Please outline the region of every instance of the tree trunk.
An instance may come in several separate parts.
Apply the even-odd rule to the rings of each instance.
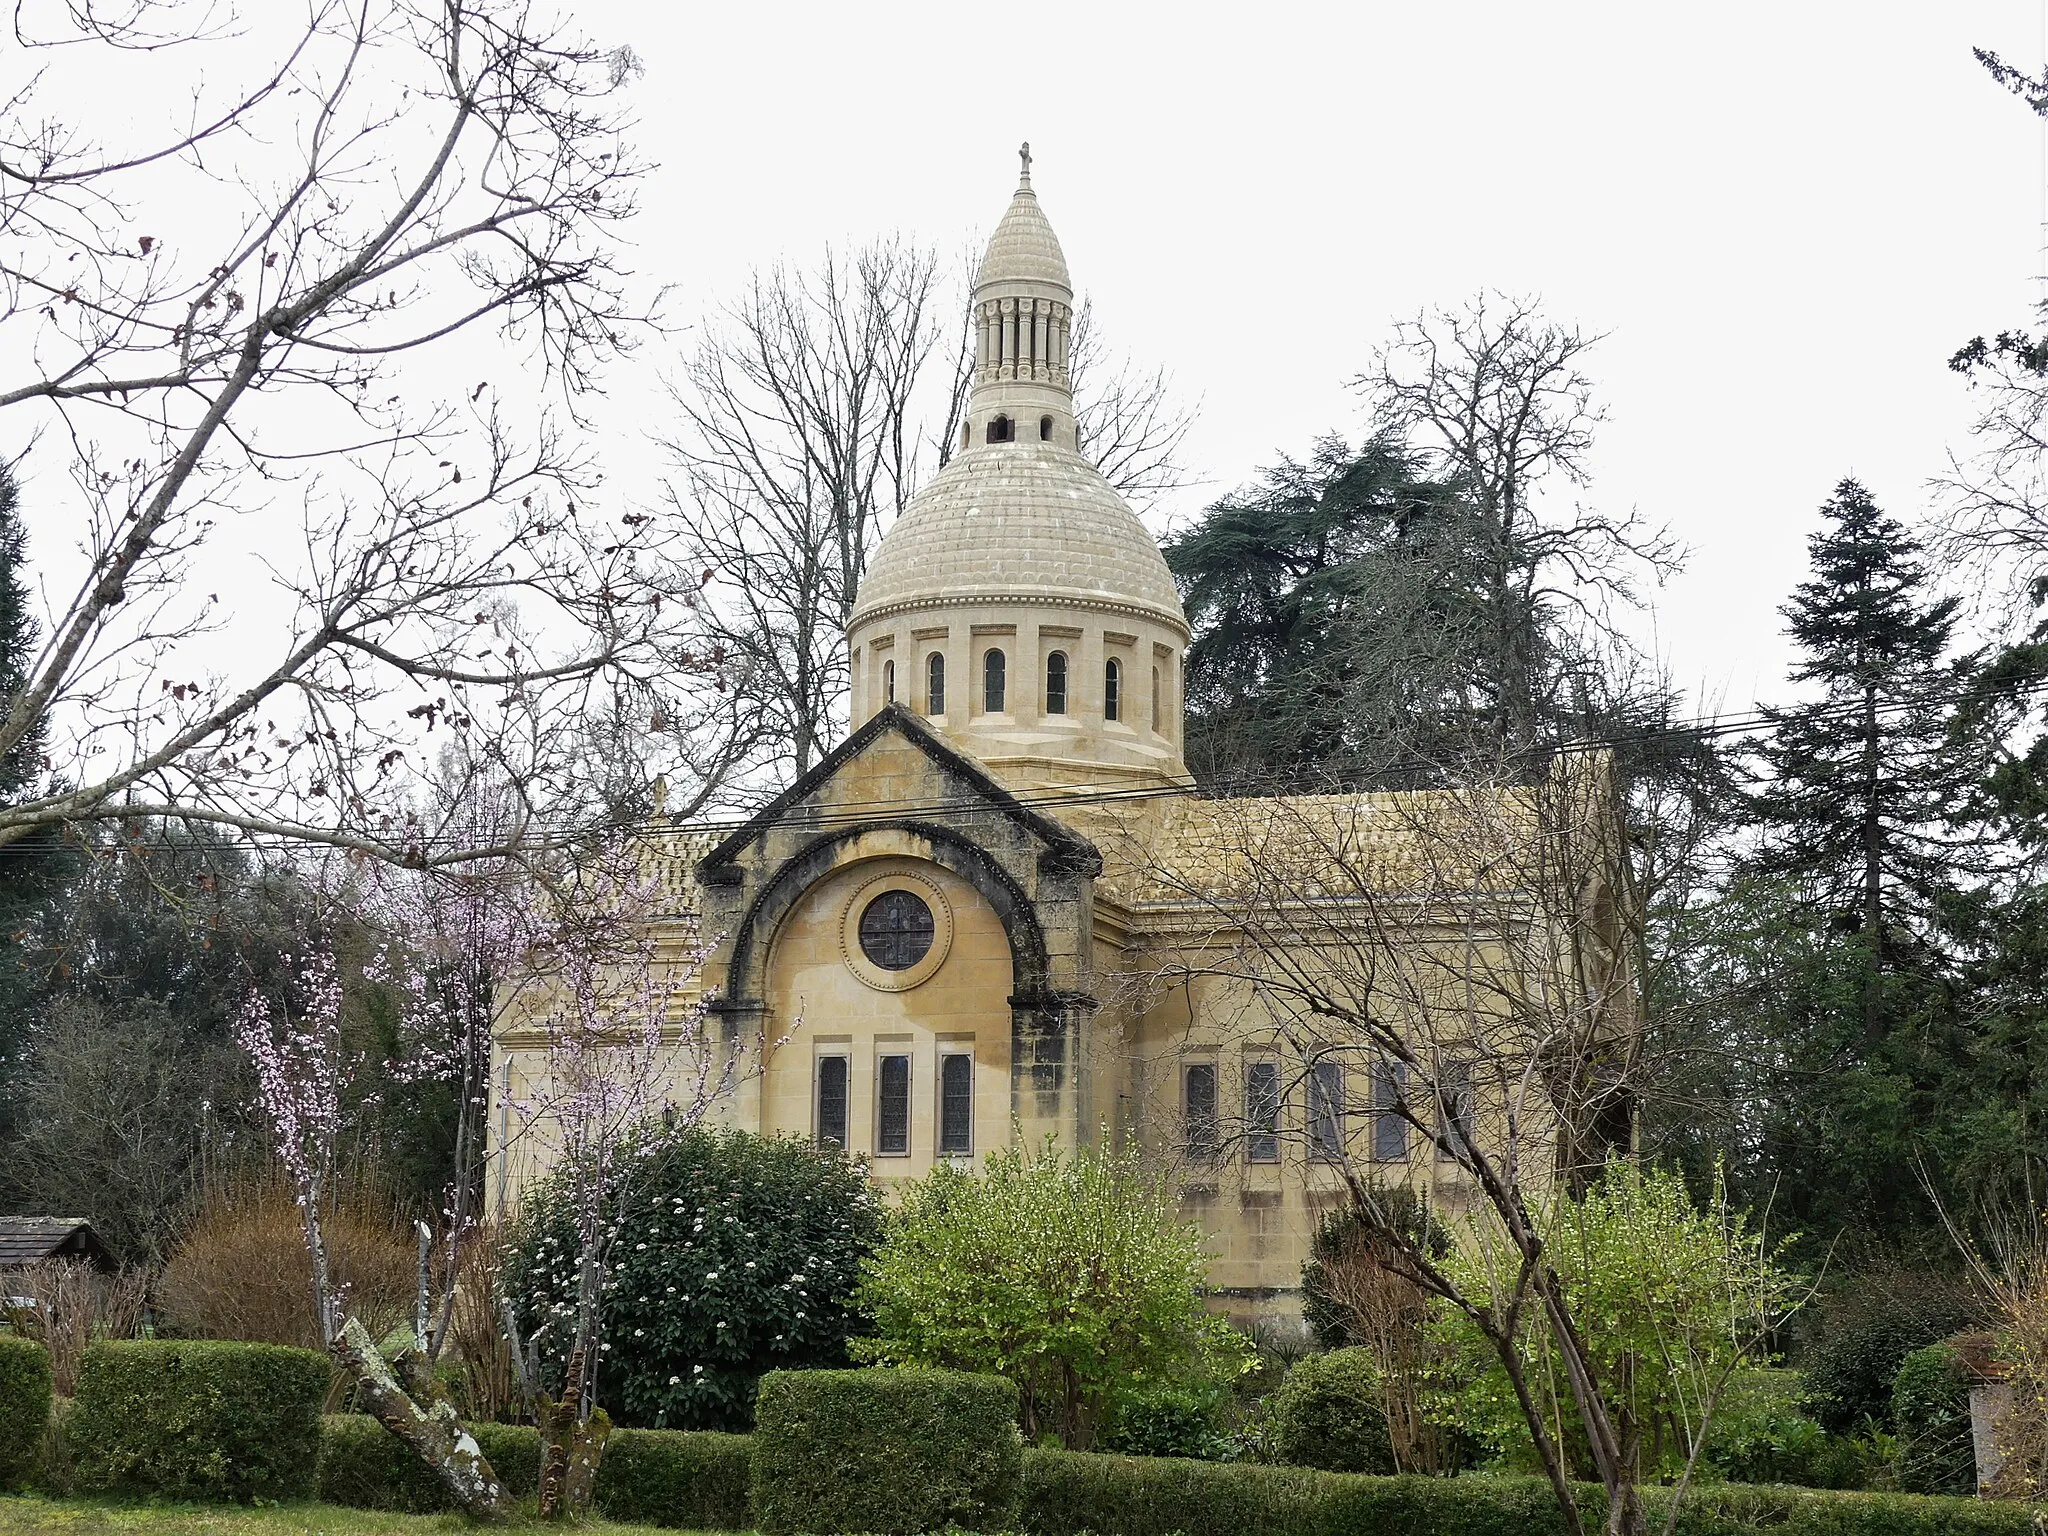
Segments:
[[[431,1399],[424,1408],[406,1391],[358,1319],[350,1317],[329,1348],[334,1360],[352,1374],[371,1413],[433,1469],[458,1505],[475,1518],[494,1520],[508,1519],[515,1513],[513,1500],[471,1434],[462,1425],[452,1406],[440,1398]]]

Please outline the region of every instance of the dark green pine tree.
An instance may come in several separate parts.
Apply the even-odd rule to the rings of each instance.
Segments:
[[[1187,663],[1188,757],[1196,772],[1209,781],[1293,782],[1320,774],[1371,775],[1466,739],[1493,707],[1474,687],[1473,650],[1484,627],[1463,580],[1471,565],[1456,548],[1470,519],[1449,487],[1417,475],[1410,454],[1396,441],[1375,438],[1356,451],[1334,435],[1318,441],[1306,462],[1284,458],[1255,484],[1221,500],[1165,548],[1195,632]]]
[[[11,1086],[25,1059],[31,1031],[41,1011],[25,939],[39,912],[66,877],[70,867],[57,830],[40,830],[0,848],[0,1169],[8,1163],[5,1144],[16,1101]],[[16,481],[4,462],[0,462],[0,717],[4,717],[24,687],[40,636],[26,577],[26,541]],[[34,792],[48,777],[45,731],[40,721],[0,758],[0,804],[12,803]],[[0,1176],[0,1200],[7,1197],[6,1180]]]
[[[1791,878],[1806,903],[1839,931],[1860,935],[1879,969],[1929,940],[1942,896],[1958,887],[1973,861],[1972,839],[1958,828],[1972,813],[1987,763],[1951,726],[1958,692],[1978,659],[1945,659],[1954,635],[1958,599],[1934,595],[1918,542],[1853,479],[1844,479],[1821,509],[1828,525],[1809,539],[1811,573],[1782,611],[1802,655],[1790,676],[1814,692],[1805,704],[1763,711],[1769,731],[1752,745],[1762,781],[1752,806],[1763,837],[1749,868],[1755,873]]]
[[[40,635],[25,575],[27,561],[26,532],[22,522],[17,483],[5,464],[0,462],[0,714],[10,708],[25,686]],[[41,720],[0,759],[0,803],[12,802],[45,775],[46,732]]]
[[[1943,1246],[1918,1173],[1948,1134],[1954,1087],[1970,1047],[1952,921],[1958,902],[1989,865],[1990,840],[1976,820],[1988,761],[1969,735],[1954,729],[1957,695],[1979,659],[1950,657],[1958,603],[1935,595],[1918,543],[1853,480],[1843,480],[1821,510],[1827,524],[1809,540],[1811,573],[1783,610],[1801,656],[1791,675],[1811,691],[1806,703],[1765,712],[1770,730],[1748,744],[1759,782],[1750,801],[1757,837],[1731,896],[1780,932],[1752,977],[1755,1005],[1748,1024],[1761,1079],[1753,1196],[1775,1200],[1781,1217],[1824,1242],[1851,1228]]]

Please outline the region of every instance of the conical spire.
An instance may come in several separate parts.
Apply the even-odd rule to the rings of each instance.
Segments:
[[[1062,248],[1031,187],[1031,157],[1028,142],[1020,148],[1020,178],[1009,205],[989,241],[973,287],[972,313],[976,340],[976,365],[962,449],[1028,441],[1077,448],[1068,364],[1071,335],[1073,290]]]

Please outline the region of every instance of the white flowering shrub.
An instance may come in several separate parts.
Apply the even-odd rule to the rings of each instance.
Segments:
[[[843,1366],[857,1318],[849,1303],[863,1260],[880,1241],[880,1210],[863,1166],[836,1149],[795,1140],[696,1129],[647,1135],[618,1158],[607,1193],[608,1253],[596,1395],[618,1423],[645,1427],[742,1430],[751,1427],[757,1379],[769,1369]],[[558,1379],[568,1353],[577,1285],[575,1219],[559,1177],[534,1189],[510,1245],[503,1281],[525,1336],[537,1340],[543,1363]]]

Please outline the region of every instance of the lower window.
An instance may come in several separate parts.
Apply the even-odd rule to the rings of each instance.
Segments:
[[[1250,1163],[1271,1163],[1279,1161],[1279,1141],[1280,1095],[1279,1064],[1273,1061],[1253,1061],[1245,1065],[1245,1114],[1246,1158]]]
[[[937,1150],[941,1156],[970,1155],[972,1151],[973,1057],[964,1053],[951,1053],[940,1057]]]
[[[908,1154],[911,1092],[911,1057],[906,1054],[888,1054],[878,1058],[878,1094],[876,1140],[876,1154],[882,1156],[899,1156]]]
[[[849,1062],[847,1056],[819,1056],[816,1071],[816,1139],[819,1143],[846,1148],[848,1135],[849,1079]]]
[[[1184,1076],[1184,1124],[1185,1150],[1190,1159],[1200,1161],[1212,1160],[1219,1152],[1220,1140],[1217,1071],[1216,1063],[1195,1063],[1186,1066]]]

